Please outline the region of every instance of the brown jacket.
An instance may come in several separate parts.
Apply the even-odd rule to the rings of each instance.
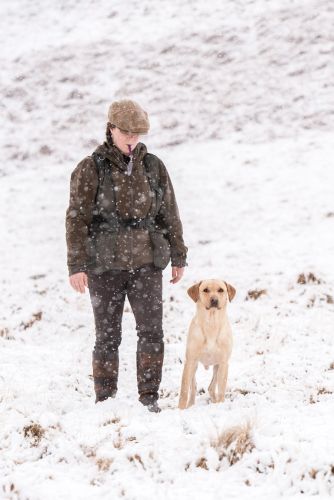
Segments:
[[[96,212],[96,197],[98,185],[98,176],[96,166],[93,158],[89,156],[81,161],[71,174],[70,193],[70,200],[66,215],[66,237],[68,253],[68,264],[69,274],[94,270],[91,266],[90,262],[88,241],[93,217]],[[143,158],[147,152],[146,146],[142,143],[138,143],[133,153],[133,167],[131,175],[126,174],[128,158],[112,142],[111,137],[107,135],[107,140],[95,151],[110,160],[112,165],[111,177],[115,190],[116,202],[119,214],[122,219],[144,218],[149,214],[151,205],[151,197],[150,186],[147,178],[144,174]],[[146,264],[153,262],[153,249],[150,235],[147,229],[127,228],[121,227],[117,232],[115,247],[112,263],[108,264],[108,269],[134,269]],[[166,168],[160,159],[160,184],[163,189],[164,196],[159,213],[159,219],[165,229],[170,246],[172,266],[182,267],[186,265],[187,247],[183,243],[182,226],[172,184]]]

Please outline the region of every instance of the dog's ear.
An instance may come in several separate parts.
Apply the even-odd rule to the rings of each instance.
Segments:
[[[230,303],[233,299],[236,293],[236,292],[235,288],[231,285],[224,281],[224,282],[226,285],[229,299]]]
[[[188,294],[194,302],[197,302],[199,298],[199,288],[202,282],[201,280],[200,282],[195,284],[188,289],[187,292]]]

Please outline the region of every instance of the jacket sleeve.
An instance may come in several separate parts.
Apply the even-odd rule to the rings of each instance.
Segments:
[[[69,205],[66,212],[66,227],[67,261],[69,275],[79,272],[84,272],[87,270],[88,258],[87,248],[89,228],[92,220],[96,194],[98,186],[98,178],[95,166],[94,161],[91,157],[87,157],[80,162],[71,174],[70,187],[70,196]]]
[[[167,232],[167,236],[171,247],[171,266],[182,267],[187,266],[186,260],[188,248],[185,245],[183,239],[183,230],[172,182],[165,166],[160,159],[160,182],[164,192],[161,206],[159,211],[158,218],[161,221]]]

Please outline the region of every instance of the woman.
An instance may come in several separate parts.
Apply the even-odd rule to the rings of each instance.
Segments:
[[[172,283],[177,283],[182,277],[186,263],[187,248],[183,243],[182,227],[172,184],[165,166],[159,158],[147,152],[146,146],[139,141],[140,136],[149,132],[148,114],[133,100],[114,101],[109,108],[105,142],[96,149],[94,153],[80,162],[71,175],[70,202],[66,214],[66,235],[68,251],[68,264],[71,286],[82,294],[88,286],[95,320],[96,338],[92,358],[96,403],[116,395],[119,363],[118,350],[121,340],[121,327],[125,296],[127,296],[135,317],[138,340],[137,345],[137,382],[140,402],[154,412],[161,411],[157,403],[164,353],[162,322],[162,272],[171,258],[172,272]]]

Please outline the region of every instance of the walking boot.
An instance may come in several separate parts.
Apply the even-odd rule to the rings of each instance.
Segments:
[[[157,402],[159,396],[158,392],[161,381],[164,352],[164,344],[161,342],[154,343],[144,342],[139,342],[137,349],[137,382],[138,386],[139,400],[143,405],[147,406],[149,411],[156,412],[161,411]]]
[[[108,397],[115,398],[117,391],[117,387],[119,363],[118,351],[113,351],[107,354],[103,353],[102,355],[94,351],[93,354],[93,372],[94,386],[96,397],[95,403],[106,400]]]
[[[161,408],[158,405],[157,401],[154,401],[154,402],[148,405],[147,406],[148,410],[151,412],[157,413],[161,412]]]

